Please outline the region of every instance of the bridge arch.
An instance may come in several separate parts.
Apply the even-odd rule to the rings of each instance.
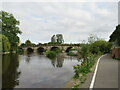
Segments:
[[[43,47],[38,47],[37,50],[38,53],[42,54],[45,50]]]
[[[61,49],[59,47],[53,46],[55,47],[50,47],[52,48],[49,50],[54,51],[57,49]]]
[[[34,49],[30,47],[27,48],[27,53],[33,53],[34,51]]]
[[[70,50],[70,49],[74,48],[71,46],[69,47],[64,51],[68,53]]]

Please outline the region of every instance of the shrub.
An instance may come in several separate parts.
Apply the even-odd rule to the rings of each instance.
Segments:
[[[56,52],[58,54],[62,51],[58,48],[57,48],[53,51]]]
[[[92,54],[96,54],[103,53],[103,54],[108,53],[110,52],[112,45],[110,42],[107,42],[103,40],[98,40],[100,41],[96,41],[90,45],[90,51]]]
[[[78,65],[80,64],[73,66],[75,75],[74,74],[74,78],[79,78],[80,76],[79,77],[80,74],[85,75],[90,72],[91,72],[90,68],[94,65],[95,61],[95,57],[97,56],[94,55],[90,55],[92,56],[87,57],[85,61],[84,59],[84,63],[83,61],[81,65]]]
[[[67,54],[67,55],[72,56],[79,56],[77,54],[71,51],[70,50]]]
[[[21,54],[25,51],[23,49],[19,47],[16,52],[20,54]]]
[[[81,54],[82,58],[85,58],[83,59],[87,58],[90,53],[89,49],[90,47],[90,45],[88,44],[81,44],[81,50],[78,52]]]
[[[53,59],[51,58],[55,58],[57,55],[55,51],[47,51],[47,57]]]

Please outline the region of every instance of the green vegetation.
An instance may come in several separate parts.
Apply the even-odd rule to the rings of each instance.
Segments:
[[[112,45],[111,43],[97,38],[96,40],[95,37],[90,37],[88,40],[89,42],[85,44],[86,43],[81,44],[80,47],[81,45],[81,50],[79,50],[80,55],[81,53],[81,59],[82,57],[84,61],[79,65],[80,64],[73,66],[75,75],[74,74],[74,78],[79,80],[79,82],[74,85],[72,89],[74,90],[75,89],[79,88],[80,85],[85,82],[86,78],[87,78],[86,76],[90,71],[91,73],[91,69],[95,63],[98,56],[106,53],[110,52],[110,50],[112,46]]]
[[[67,54],[67,55],[72,56],[78,56],[78,50],[76,49],[70,49],[68,53]]]
[[[53,51],[57,54],[58,54],[62,51],[58,48],[55,48]]]
[[[115,55],[111,56],[114,58],[112,59],[116,59],[119,60],[120,58],[120,56],[118,50],[120,47],[120,24],[118,25],[117,25],[115,30],[114,31],[110,36],[109,42],[112,42],[113,48],[112,46],[112,50],[113,50],[115,51],[111,53]]]
[[[70,51],[70,52],[67,53],[67,55],[72,56],[78,56],[78,55]]]
[[[90,52],[94,54],[101,54],[99,53],[103,54],[108,53],[110,52],[112,47],[112,43],[102,40],[97,40],[99,41],[96,41],[90,45]]]
[[[16,52],[20,54],[23,54],[24,52],[25,51],[21,48],[19,46]]]
[[[26,40],[25,43],[26,46],[31,46],[32,44],[30,40]]]
[[[24,44],[23,42],[20,46],[21,47],[31,47],[36,45],[29,40],[26,40]]]
[[[7,37],[9,42],[10,42],[10,51],[16,51],[18,47],[19,41],[19,37],[17,35],[22,33],[19,29],[18,24],[19,26],[19,21],[15,19],[15,17],[11,14],[4,11],[0,11],[1,16],[0,17],[0,23],[2,23],[2,34],[6,36]]]
[[[83,61],[81,65],[79,65],[79,64],[73,67],[74,68],[74,72],[75,72],[74,78],[78,79],[80,76],[80,74],[83,76],[92,71],[89,69],[94,65],[96,56],[94,55],[89,55],[91,56],[87,57],[87,59]]]
[[[112,34],[111,33],[110,38],[109,42],[112,42],[114,46],[120,46],[120,25],[119,25],[117,26],[116,27],[116,28]]]
[[[52,59],[56,58],[57,55],[55,51],[47,51],[47,53],[46,54],[48,58]]]
[[[10,48],[10,43],[8,39],[5,35],[0,35],[0,38],[3,38],[1,39],[2,41],[1,40],[0,44],[2,48],[1,52],[9,52]]]
[[[53,49],[55,50],[47,51],[46,53],[47,57],[51,59],[57,58],[55,57],[62,51],[58,48]]]

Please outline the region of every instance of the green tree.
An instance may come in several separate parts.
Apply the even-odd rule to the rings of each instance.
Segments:
[[[25,43],[26,46],[32,46],[32,44],[30,40],[26,40]]]
[[[110,36],[109,42],[114,42],[112,43],[116,46],[120,46],[120,23],[117,27],[116,25],[116,28],[112,34]]]
[[[96,41],[90,45],[90,52],[94,54],[105,53],[111,52],[110,51],[112,46],[111,43],[103,40],[99,40],[97,41]]]
[[[6,36],[8,39],[10,43],[10,47],[11,51],[12,51],[16,50],[19,42],[19,37],[17,35],[22,33],[19,29],[18,24],[19,26],[19,21],[15,19],[15,17],[11,14],[7,12],[3,11],[0,11],[1,16],[0,17],[0,23],[2,23],[2,34]]]
[[[81,44],[80,48],[81,47],[80,53],[83,59],[84,57],[85,61],[88,56],[89,56],[90,52],[89,50],[90,46],[89,44]]]
[[[1,49],[0,52],[6,52],[10,51],[10,44],[8,38],[4,35],[0,35],[0,38],[2,41],[0,41],[0,45]],[[2,38],[3,39],[1,39],[1,38]]]
[[[26,47],[26,45],[27,44],[23,43],[19,46],[22,47]]]

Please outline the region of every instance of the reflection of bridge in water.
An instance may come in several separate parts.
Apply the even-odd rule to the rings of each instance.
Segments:
[[[27,52],[31,51],[29,52],[40,52],[41,53],[47,50],[53,50],[57,48],[61,50],[63,52],[69,52],[70,49],[79,49],[80,48],[79,44],[66,44],[68,45],[64,44],[57,44],[53,45],[40,45],[32,47],[25,47],[21,48],[24,49],[25,53],[27,50]]]

